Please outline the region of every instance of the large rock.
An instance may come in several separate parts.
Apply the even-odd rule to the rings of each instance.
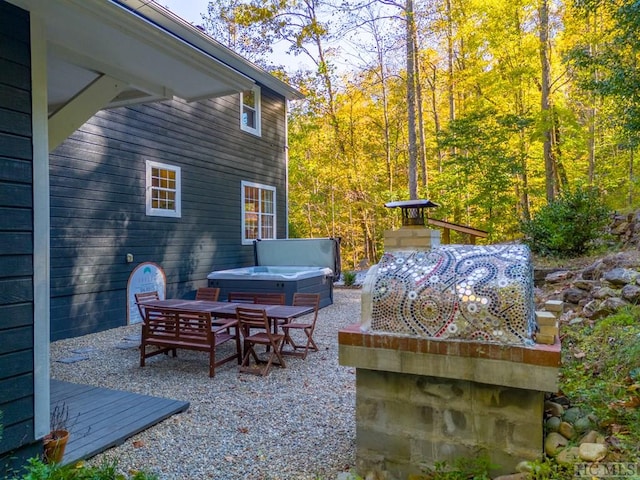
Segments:
[[[617,311],[630,303],[620,298],[616,297],[611,297],[613,298],[608,298],[601,302],[597,308],[591,316],[592,319],[598,319],[603,318],[617,312]]]
[[[573,288],[569,288],[563,292],[563,301],[567,303],[574,304],[579,304],[581,300],[586,299],[589,293],[581,289]]]
[[[563,436],[559,433],[555,432],[551,432],[546,436],[544,444],[545,453],[549,456],[554,457],[563,449],[569,444],[569,440]]]
[[[607,456],[608,450],[607,446],[603,444],[595,443],[582,443],[579,447],[579,454],[581,459],[585,461],[591,462],[595,462],[601,460]]]
[[[603,260],[600,259],[595,262],[587,267],[582,271],[582,278],[586,280],[599,280],[602,276],[603,272],[607,270],[607,266],[605,264]]]
[[[622,298],[632,303],[640,303],[640,286],[631,284],[628,284],[623,287],[621,294],[622,294]]]
[[[594,287],[599,283],[593,280],[589,280],[582,278],[578,278],[573,282],[573,286],[578,289],[587,291],[588,292],[592,291]]]
[[[579,447],[571,447],[563,450],[556,456],[556,459],[559,464],[566,465],[572,465],[581,458],[579,452]]]
[[[622,286],[636,282],[636,280],[640,275],[638,271],[632,269],[626,268],[617,267],[610,270],[604,274],[603,279],[613,285]]]
[[[574,273],[568,270],[560,270],[551,273],[546,276],[544,280],[548,283],[557,283],[569,280],[574,277]]]
[[[564,421],[566,422],[562,422],[559,426],[558,432],[566,438],[570,440],[574,439],[576,437],[577,433],[574,427],[571,423]]]
[[[600,299],[604,299],[617,296],[619,295],[619,291],[613,289],[609,287],[603,287],[595,289],[591,292],[593,298]]]

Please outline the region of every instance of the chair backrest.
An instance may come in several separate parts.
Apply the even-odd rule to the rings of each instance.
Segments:
[[[219,297],[220,289],[216,287],[201,287],[197,289],[195,298],[196,300],[217,301]]]
[[[295,306],[310,306],[314,307],[314,314],[313,323],[315,323],[318,314],[320,299],[320,294],[316,293],[305,293],[295,292],[293,298],[293,302],[291,303]]]
[[[211,326],[211,314],[208,312],[196,312],[168,309],[148,307],[145,311],[145,321],[143,329],[143,335],[146,339],[161,338],[171,338],[177,342],[182,341],[190,344],[207,345],[211,344],[212,331]]]
[[[141,304],[146,301],[159,300],[159,293],[156,291],[151,291],[149,292],[140,292],[134,294],[140,315],[143,320],[145,317],[145,313],[144,306]]]
[[[227,296],[228,302],[241,303],[255,303],[254,298],[255,300],[255,294],[251,292],[230,292]]]
[[[269,305],[285,305],[285,293],[256,293],[254,297],[254,303],[258,304]]]
[[[270,337],[270,327],[268,317],[264,309],[260,309],[245,307],[236,307],[236,315],[238,322],[238,326],[243,336],[248,336],[251,329],[263,329]]]

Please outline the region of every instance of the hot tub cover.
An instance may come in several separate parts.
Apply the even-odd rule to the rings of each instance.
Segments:
[[[341,271],[340,248],[340,238],[311,238],[297,239],[280,239],[258,240],[254,242],[255,266],[306,266],[321,267],[331,269],[333,280],[339,279]]]
[[[370,305],[366,306],[363,299],[362,329],[442,339],[463,339],[483,342],[513,344],[533,344],[532,336],[536,329],[533,293],[533,271],[529,249],[523,245],[480,246],[446,245],[427,251],[385,253],[378,265],[372,269],[365,282],[365,288],[370,292]]]

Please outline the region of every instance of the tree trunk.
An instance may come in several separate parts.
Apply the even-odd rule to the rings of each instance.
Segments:
[[[426,156],[426,143],[424,125],[423,104],[421,82],[421,65],[417,37],[417,30],[414,23],[413,34],[413,39],[412,43],[414,47],[415,84],[416,98],[416,105],[418,117],[419,153],[418,151],[423,191],[423,195],[428,196],[428,172]]]
[[[409,195],[410,199],[417,199],[417,160],[416,117],[415,94],[415,47],[413,43],[415,24],[413,6],[413,0],[406,0],[406,54],[407,76],[406,83],[408,119],[408,148],[409,160],[408,171],[409,183]]]
[[[550,95],[551,69],[549,57],[549,21],[548,0],[540,0],[539,7],[539,18],[540,22],[539,39],[539,46],[541,65],[541,107],[542,119],[544,127],[544,138],[543,151],[545,170],[546,200],[549,204],[554,200],[557,192],[555,165],[553,147],[553,117],[550,107]]]

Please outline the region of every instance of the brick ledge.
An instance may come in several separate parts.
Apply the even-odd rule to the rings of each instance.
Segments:
[[[527,364],[534,366],[559,368],[561,361],[561,342],[556,338],[556,343],[552,345],[537,344],[533,346],[492,344],[450,339],[440,340],[386,333],[364,332],[360,329],[360,324],[354,324],[341,329],[338,333],[339,345],[343,346],[364,347],[427,354],[498,360]]]

